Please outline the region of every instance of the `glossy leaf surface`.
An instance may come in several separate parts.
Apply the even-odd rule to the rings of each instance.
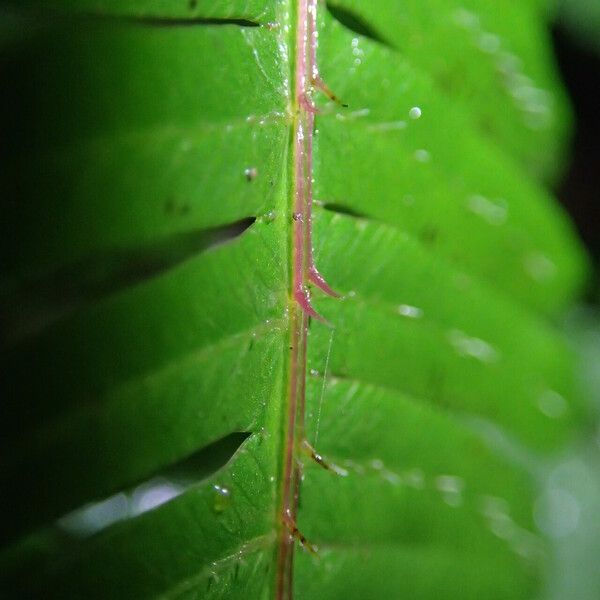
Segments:
[[[8,201],[0,241],[8,265],[2,284],[4,313],[8,315],[3,357],[3,450],[0,473],[14,517],[5,522],[4,587],[55,598],[273,598],[276,575],[290,359],[290,274],[293,173],[295,2],[53,0],[17,19],[3,68],[19,113],[6,127],[10,151],[1,173]],[[493,12],[484,0],[409,2],[401,12],[396,1],[348,2],[319,7],[319,67],[328,84],[349,106],[345,109],[320,97],[315,136],[315,251],[320,270],[343,298],[313,294],[314,305],[335,327],[311,321],[306,396],[307,440],[343,473],[335,476],[306,458],[297,525],[320,553],[318,559],[298,548],[293,581],[296,598],[531,598],[537,588],[545,544],[532,523],[535,483],[525,470],[486,443],[481,431],[487,422],[534,453],[552,452],[573,435],[583,418],[570,350],[552,323],[580,292],[587,265],[569,224],[545,188],[564,148],[566,109],[551,66],[542,2],[507,3]]]

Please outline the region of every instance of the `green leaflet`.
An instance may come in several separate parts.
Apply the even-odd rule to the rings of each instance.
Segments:
[[[426,70],[433,78],[441,90],[452,96],[453,101],[469,110],[471,123],[486,136],[490,136],[514,157],[523,161],[526,167],[534,173],[547,177],[556,171],[556,159],[561,156],[567,122],[564,98],[557,89],[545,20],[540,9],[540,2],[513,2],[506,0],[490,3],[477,0],[462,2],[439,0],[425,3],[414,0],[404,3],[389,1],[364,6],[360,0],[334,0],[331,5],[354,12],[375,28],[390,45],[397,49],[415,65]],[[519,27],[514,24],[528,22],[528,27]],[[547,88],[554,91],[547,95]],[[452,44],[445,43],[450,37]]]
[[[10,542],[2,553],[4,587],[51,597],[271,598],[275,576],[289,359],[289,272],[292,180],[290,148],[295,3],[126,1],[53,1],[53,8],[69,9],[67,20],[23,17],[23,42],[12,42],[6,71],[24,118],[7,133],[12,152],[2,174],[7,204],[0,243],[9,263],[2,285],[2,304],[12,316],[3,355],[3,451],[0,472],[14,516],[2,526]],[[565,140],[565,110],[548,57],[541,2],[503,3],[503,10],[491,11],[486,3],[413,2],[400,15],[397,2],[331,3],[385,41],[388,46],[349,30],[321,7],[319,60],[322,76],[349,106],[346,110],[324,102],[315,138],[315,246],[319,268],[344,299],[314,298],[316,306],[336,327],[310,324],[306,436],[319,452],[348,473],[340,478],[306,460],[298,527],[320,551],[320,561],[297,549],[294,584],[296,597],[531,598],[538,586],[544,546],[531,519],[535,488],[530,474],[486,446],[472,420],[490,422],[532,452],[549,452],[574,435],[584,412],[574,381],[573,356],[551,322],[577,296],[587,265],[569,224],[537,179],[551,177]],[[145,488],[136,487],[239,431],[250,434],[224,467],[212,471],[207,456],[177,497],[148,511],[126,508],[121,521],[79,540],[55,520],[83,505],[126,491],[132,506]],[[543,110],[514,95],[509,80],[545,102],[545,120],[526,120]],[[496,73],[508,53],[520,60],[519,69],[504,79]],[[243,20],[221,25],[201,19]],[[409,116],[415,105],[423,112],[418,120]]]

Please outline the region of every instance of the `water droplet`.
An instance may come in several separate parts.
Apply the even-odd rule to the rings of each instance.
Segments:
[[[511,83],[516,87],[534,87],[535,83],[532,79],[523,73],[517,72],[511,79]]]
[[[402,482],[401,477],[397,474],[393,472],[386,469],[381,469],[381,477],[389,483],[395,486],[399,486]]]
[[[464,483],[463,479],[457,476],[449,475],[441,475],[435,478],[435,486],[442,494],[444,502],[453,507],[461,506],[463,500],[462,498],[462,494],[464,487]]]
[[[509,510],[509,504],[505,499],[493,496],[483,496],[481,500],[481,510],[482,514],[491,519],[508,514]]]
[[[540,560],[544,555],[544,546],[538,537],[522,529],[520,529],[515,537],[517,538],[513,544],[513,548],[516,553],[527,560]]]
[[[425,475],[421,469],[415,468],[403,474],[403,479],[407,485],[416,489],[423,489],[425,486]]]
[[[457,476],[451,475],[441,475],[435,478],[435,485],[438,490],[443,492],[458,493],[462,492],[464,486],[464,482],[462,478]]]
[[[360,475],[364,475],[365,474],[365,470],[363,466],[362,465],[351,460],[348,459],[344,461],[344,464],[347,469],[351,470]],[[348,470],[344,469],[343,470],[347,472],[348,474]]]
[[[520,58],[515,55],[511,53],[503,53],[498,56],[496,63],[499,70],[507,74],[512,74],[516,73],[520,70],[522,66],[522,62]]]
[[[489,343],[479,338],[469,336],[465,333],[459,330],[451,330],[448,334],[448,339],[459,355],[471,357],[476,359],[484,363],[490,364],[498,361],[500,357],[499,352]]]
[[[565,416],[569,408],[567,400],[557,392],[553,390],[546,390],[538,397],[538,407],[543,414],[550,418],[557,419]]]
[[[500,48],[501,43],[500,39],[497,35],[490,33],[485,32],[480,35],[478,44],[480,49],[485,52],[490,53],[496,53]]]
[[[360,118],[369,116],[370,112],[370,108],[363,108],[351,112],[350,115],[351,113],[352,118]]]
[[[406,121],[400,120],[401,121],[386,122],[378,123],[368,126],[368,129],[372,131],[386,131],[401,130],[405,129],[407,125]]]
[[[414,106],[416,107],[412,107],[409,111],[409,117],[414,120],[418,119],[422,116],[422,112],[420,107]]]
[[[225,511],[229,506],[231,502],[231,490],[224,486],[216,485],[216,483],[213,487],[214,492],[213,505],[213,509],[215,513],[219,514]]]
[[[501,199],[495,200],[491,200],[481,195],[472,195],[467,201],[467,206],[470,211],[486,220],[488,222],[493,225],[501,225],[505,223],[507,219],[508,209],[505,201]]]
[[[409,318],[413,319],[417,319],[422,318],[423,314],[423,310],[417,307],[410,305],[404,304],[400,304],[397,308],[398,313],[403,316]]]
[[[422,163],[426,163],[430,161],[431,159],[431,155],[427,150],[423,149],[419,149],[415,151],[414,156],[417,161]]]
[[[534,517],[536,524],[541,531],[554,538],[561,538],[570,534],[576,530],[581,516],[581,508],[579,503],[575,497],[567,491],[559,488],[551,488],[543,493],[536,501],[534,509]]]
[[[479,19],[477,15],[470,11],[462,7],[460,7],[455,11],[454,15],[454,19],[457,24],[467,29],[475,29],[479,27]]]
[[[545,255],[539,252],[532,252],[524,257],[524,268],[531,278],[541,283],[543,283],[553,279],[556,274],[556,264]]]
[[[499,514],[490,520],[489,526],[492,533],[501,539],[508,540],[514,538],[517,532],[517,527],[508,514]]]
[[[314,369],[310,369],[310,375],[314,377],[318,377],[320,374],[318,370]]]
[[[255,180],[258,174],[258,170],[254,167],[250,167],[252,168],[247,168],[244,170],[244,174],[248,182]]]

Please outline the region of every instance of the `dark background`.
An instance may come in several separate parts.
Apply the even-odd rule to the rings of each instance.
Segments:
[[[559,199],[571,215],[580,234],[594,261],[595,271],[589,294],[589,300],[600,300],[598,269],[600,262],[600,46],[596,47],[583,41],[577,40],[576,33],[569,29],[564,25],[558,24],[553,31],[553,39],[559,67],[563,80],[571,99],[576,121],[576,125],[570,165],[558,190]]]

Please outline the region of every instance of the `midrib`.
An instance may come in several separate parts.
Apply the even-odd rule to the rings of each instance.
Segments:
[[[290,600],[293,595],[293,566],[295,539],[292,533],[295,528],[302,466],[298,453],[304,434],[304,421],[307,338],[309,314],[298,302],[298,297],[309,299],[307,290],[309,261],[312,194],[312,165],[314,114],[308,108],[307,99],[310,93],[312,76],[315,66],[316,37],[311,34],[316,20],[317,0],[297,0],[291,4],[296,16],[294,47],[294,85],[291,109],[293,118],[291,143],[293,150],[291,187],[289,202],[290,207],[291,239],[290,247],[291,285],[289,300],[290,322],[289,365],[287,410],[283,443],[281,496],[278,516],[279,538],[278,542],[275,593],[276,600]]]

